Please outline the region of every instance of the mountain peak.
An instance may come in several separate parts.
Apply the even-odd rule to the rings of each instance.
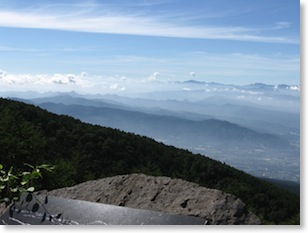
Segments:
[[[187,83],[192,84],[205,84],[205,82],[203,81],[199,81],[191,79],[191,80],[184,81],[181,83],[184,83],[189,84]]]

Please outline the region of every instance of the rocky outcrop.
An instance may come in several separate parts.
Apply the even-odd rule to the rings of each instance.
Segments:
[[[46,194],[50,195],[95,202],[135,208],[151,210],[177,214],[193,216],[205,218],[209,224],[260,224],[260,220],[246,209],[245,204],[238,198],[233,195],[227,194],[221,191],[202,187],[196,184],[179,179],[172,179],[168,177],[158,177],[148,176],[141,174],[132,174],[128,175],[123,175],[97,180],[90,181],[79,184],[75,186],[50,191]]]

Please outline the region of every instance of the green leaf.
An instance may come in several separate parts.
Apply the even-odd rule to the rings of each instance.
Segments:
[[[23,174],[22,181],[23,185],[27,184],[30,180],[31,178],[31,173],[25,173],[27,174]]]
[[[16,202],[20,201],[19,200],[19,196],[15,197],[13,197],[13,201]]]
[[[0,165],[0,170],[4,169],[3,168],[3,165],[1,163]]]
[[[35,169],[37,170],[32,171],[30,177],[30,179],[36,179],[40,177],[42,177],[40,173],[39,169]]]
[[[30,172],[22,172],[22,174],[23,176],[30,175]]]
[[[21,185],[25,186],[24,185],[28,183],[28,181],[23,181],[22,180]]]
[[[53,171],[55,167],[49,164],[43,164],[39,166],[36,167],[39,168],[43,169],[49,172],[53,172]]]
[[[12,173],[13,169],[13,167],[11,166],[8,172],[8,176],[9,175]]]
[[[19,187],[19,192],[21,193],[23,193],[27,190],[23,187]]]
[[[0,177],[0,181],[2,182],[6,182],[9,181],[9,177],[5,177],[5,178]]]
[[[35,203],[32,208],[32,212],[37,212],[40,207],[38,203]]]
[[[12,179],[10,180],[14,179],[18,179],[18,177],[10,173],[8,175],[9,179]]]
[[[34,187],[30,187],[26,190],[29,192],[34,192],[35,188]]]
[[[32,165],[27,163],[24,163],[24,165],[30,167],[32,169],[36,168]]]
[[[15,187],[17,188],[10,188],[10,191],[14,193],[14,192],[18,192],[19,188],[20,187]]]

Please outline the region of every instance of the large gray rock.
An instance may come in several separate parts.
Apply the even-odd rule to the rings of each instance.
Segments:
[[[151,210],[177,214],[187,215],[205,218],[209,224],[260,224],[260,220],[253,214],[247,211],[245,205],[240,199],[233,195],[227,194],[219,190],[209,189],[190,182],[179,179],[172,179],[168,177],[158,177],[148,176],[141,174],[132,174],[128,175],[123,175],[85,182],[72,187],[63,188],[55,190],[49,191],[48,195],[58,196],[62,197],[89,201],[141,209]]]

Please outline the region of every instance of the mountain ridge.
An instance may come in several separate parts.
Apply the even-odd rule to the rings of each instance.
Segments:
[[[221,142],[219,143],[230,144],[233,140],[237,146],[241,145],[237,142],[240,140],[249,145],[254,144],[257,146],[265,147],[270,146],[283,148],[289,145],[287,142],[276,136],[269,134],[261,133],[223,120],[213,119],[195,121],[173,116],[161,116],[130,110],[120,109],[109,107],[83,106],[75,104],[63,105],[65,104],[46,103],[42,103],[38,106],[55,113],[69,115],[80,119],[86,122],[92,123],[119,129],[155,138],[165,138],[166,141],[169,134],[172,137],[180,137],[186,134],[188,138],[183,138],[182,141],[188,141],[193,135],[194,138],[199,140],[196,145],[200,144],[204,141],[213,141],[214,145],[219,141]]]
[[[15,169],[24,169],[24,163],[36,164],[49,163],[56,166],[54,174],[42,174],[45,179],[36,183],[37,187],[43,189],[51,189],[70,186],[89,180],[97,179],[117,175],[135,173],[142,173],[157,176],[167,176],[173,178],[180,178],[210,188],[215,188],[234,195],[242,199],[249,209],[259,217],[263,223],[272,224],[299,224],[299,197],[268,183],[222,163],[198,154],[193,154],[188,151],[159,143],[149,138],[140,136],[109,128],[83,123],[79,120],[66,116],[53,114],[36,106],[5,99],[0,99],[0,155],[1,163],[6,167],[14,166]]]

